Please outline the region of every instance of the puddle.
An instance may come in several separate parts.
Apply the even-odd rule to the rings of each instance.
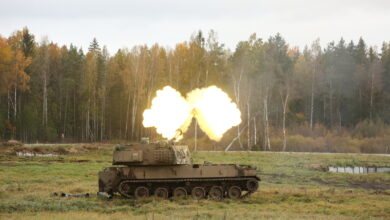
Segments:
[[[58,154],[43,154],[37,153],[21,152],[16,152],[17,157],[18,156],[33,157],[56,157],[61,155]]]
[[[375,173],[390,172],[390,167],[329,167],[328,170],[329,172],[346,173],[356,174]]]

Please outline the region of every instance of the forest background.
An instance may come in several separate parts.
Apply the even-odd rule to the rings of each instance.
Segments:
[[[188,41],[179,43],[173,48],[167,48],[156,44],[150,47],[142,45],[121,49],[111,56],[106,47],[101,47],[95,38],[86,52],[74,45],[66,46],[59,45],[44,38],[38,42],[28,28],[16,31],[7,38],[0,36],[0,139],[16,139],[25,142],[122,142],[138,141],[142,137],[149,137],[153,140],[162,139],[153,128],[144,128],[142,124],[144,110],[149,107],[156,91],[168,84],[185,95],[193,89],[215,85],[226,91],[241,111],[242,124],[228,131],[220,142],[212,142],[193,122],[183,141],[195,150],[251,150],[372,153],[390,153],[390,41],[379,46],[368,46],[361,37],[358,42],[346,42],[343,38],[322,48],[319,38],[304,48],[291,47],[279,33],[264,40],[253,34],[247,40],[239,42],[233,52],[218,41],[217,33],[211,29],[206,35],[201,31],[195,32]]]

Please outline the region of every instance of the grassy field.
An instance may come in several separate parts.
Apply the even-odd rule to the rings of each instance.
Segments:
[[[111,165],[113,145],[77,145],[73,146],[1,148],[0,153],[0,219],[84,219],[88,218],[109,219],[122,219],[126,218],[137,219],[390,219],[390,173],[359,174],[325,173],[322,168],[329,165],[363,165],[390,166],[390,156],[346,154],[300,154],[252,152],[199,152],[193,154],[194,162],[199,163],[206,161],[217,163],[231,163],[248,164],[257,166],[262,180],[259,190],[250,197],[240,200],[225,200],[218,202],[207,200],[196,201],[190,198],[179,200],[160,200],[153,198],[142,200],[130,200],[117,197],[110,201],[94,196],[97,190],[97,173],[105,167]],[[15,151],[28,151],[63,154],[57,157],[21,157],[15,155]],[[89,198],[67,198],[50,196],[51,192],[88,193],[94,194]]]

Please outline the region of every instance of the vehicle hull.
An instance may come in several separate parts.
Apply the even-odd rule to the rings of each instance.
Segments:
[[[180,188],[182,192],[186,191],[186,194],[190,194],[197,187],[204,191],[205,196],[211,192],[218,191],[222,191],[224,197],[232,186],[238,187],[242,191],[246,191],[252,193],[257,190],[259,178],[256,174],[256,168],[246,165],[224,164],[194,164],[192,165],[177,165],[155,166],[138,166],[116,167],[109,167],[99,173],[99,192],[106,192],[110,194],[119,193],[123,196],[130,198],[137,197],[137,188],[142,188],[144,193],[148,190],[148,196],[162,191],[167,192],[169,196],[174,196],[176,189]],[[215,187],[219,187],[216,191]]]

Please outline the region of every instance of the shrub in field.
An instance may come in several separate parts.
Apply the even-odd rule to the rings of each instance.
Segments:
[[[297,151],[299,152],[308,151],[308,148],[310,148],[310,144],[306,143],[308,142],[308,138],[306,138],[300,135],[292,135],[294,136],[289,136],[287,139],[287,144],[288,142],[287,149],[289,151]]]
[[[366,139],[356,139],[349,136],[335,136],[328,134],[327,136],[323,137],[314,138],[310,137],[305,137],[301,135],[292,135],[287,137],[287,151],[296,152],[322,152],[345,153],[386,153],[390,153],[390,136]],[[278,137],[271,138],[271,143],[272,151],[282,151],[282,139]]]
[[[312,130],[306,121],[305,123],[304,123],[300,125],[289,129],[289,134],[294,135],[300,135],[308,137],[308,136],[312,136]]]
[[[329,130],[322,124],[315,124],[313,128],[312,135],[312,136],[317,137],[322,137],[326,136],[329,132]]]
[[[360,149],[361,152],[364,153],[390,153],[390,135],[385,135],[385,137],[380,137],[372,138],[361,140]]]
[[[305,122],[303,124],[289,129],[288,132],[291,135],[300,135],[306,137],[322,137],[326,136],[326,135],[331,132],[323,125],[321,124],[315,124],[312,129],[310,128],[309,124]]]
[[[323,145],[324,145],[321,139],[312,138],[310,137],[306,137],[299,135],[292,135],[294,136],[289,136],[287,139],[287,144],[288,142],[287,149],[288,151],[303,152],[310,152],[314,151],[315,152],[322,151]]]
[[[330,129],[321,124],[315,124],[312,129],[306,122],[287,129],[287,146],[286,151],[299,152],[323,152],[346,153],[390,153],[390,128],[380,121],[372,122],[367,120],[360,123],[353,128],[337,127]],[[237,136],[237,130],[231,128],[224,136],[220,142],[215,142],[210,140],[201,132],[198,133],[197,150],[224,150]],[[247,132],[245,128],[240,137],[241,145],[237,138],[229,150],[243,150],[262,151],[266,150],[264,144],[264,129],[257,129],[256,144],[254,142],[254,136],[252,134],[248,148]],[[283,136],[280,128],[269,126],[271,151],[283,151]],[[182,142],[188,145],[194,150],[195,143],[193,134],[187,135]]]
[[[271,150],[274,151],[281,151],[283,148],[282,139],[279,137],[271,137],[270,140]]]
[[[369,138],[373,137],[382,136],[385,134],[386,128],[385,124],[381,120],[373,121],[369,120],[366,120],[359,122],[352,131],[352,136],[356,138]]]
[[[330,147],[330,152],[341,153],[360,153],[360,150],[359,145],[360,141],[356,139],[352,139],[352,138],[348,136],[346,137],[341,137],[335,136],[337,137],[332,137],[332,143],[333,143]]]
[[[252,151],[261,151],[262,149],[262,145],[259,143],[255,144],[257,145],[252,145],[251,148]]]

